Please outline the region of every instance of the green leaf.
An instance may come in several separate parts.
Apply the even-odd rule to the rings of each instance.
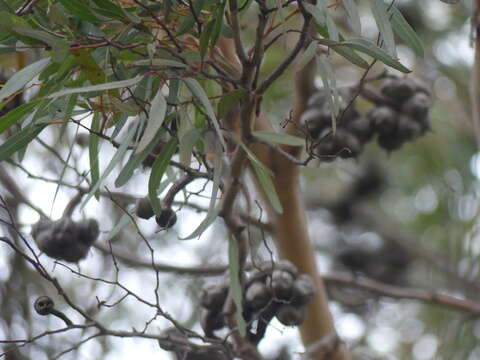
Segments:
[[[76,17],[82,20],[95,22],[99,20],[92,12],[88,6],[81,0],[58,0],[68,11]]]
[[[392,57],[383,50],[376,45],[372,41],[365,39],[352,39],[345,41],[341,42],[338,46],[343,46],[352,48],[356,50],[364,53],[374,58],[379,60],[385,64],[393,68],[402,72],[407,73],[412,71],[404,66],[397,60]]]
[[[268,199],[274,210],[278,213],[283,213],[283,209],[277,194],[272,178],[271,171],[263,166],[258,165],[258,162],[252,161],[250,157],[249,158],[252,166],[259,182],[265,192]]]
[[[196,97],[202,104],[204,106],[208,116],[209,116],[213,123],[215,129],[219,138],[220,143],[221,143],[224,150],[228,148],[227,147],[223,136],[217,119],[212,106],[209,100],[207,95],[203,89],[200,85],[195,79],[191,78],[185,78],[183,80],[194,97]]]
[[[71,52],[75,60],[81,68],[82,72],[92,84],[101,84],[106,81],[106,77],[105,73],[102,68],[100,68],[91,54],[91,49],[79,49]]]
[[[303,53],[297,66],[297,71],[301,69],[309,63],[313,58],[315,56],[318,45],[315,41],[312,41],[307,48]]]
[[[99,139],[100,139],[97,135],[92,133],[89,137],[89,153],[90,171],[90,175],[92,184],[97,184],[100,176],[99,163]],[[101,129],[101,122],[100,113],[94,112],[92,119],[91,126],[91,130],[98,133]],[[98,201],[98,191],[95,195]]]
[[[44,124],[36,125],[38,124],[33,124],[26,127],[7,139],[4,143],[0,145],[0,162],[9,158],[16,152],[23,149],[48,125]]]
[[[181,62],[173,60],[167,59],[153,58],[155,59],[149,60],[150,59],[138,60],[133,62],[130,64],[137,66],[159,67],[166,67],[181,68],[185,68],[189,67],[185,64]]]
[[[311,14],[317,24],[321,26],[325,25],[326,19],[325,20],[325,15],[320,8],[315,5],[304,2],[303,5],[307,11]]]
[[[190,166],[192,154],[193,149],[196,143],[199,139],[201,134],[197,128],[192,128],[185,133],[182,137],[180,141],[179,148],[179,153],[180,163],[186,166]]]
[[[152,166],[151,172],[148,185],[148,195],[153,209],[156,215],[160,215],[161,209],[161,205],[157,195],[157,189],[159,188],[161,180],[169,164],[171,158],[175,152],[177,146],[177,142],[176,138],[172,137],[162,150],[156,159]]]
[[[396,56],[396,50],[395,43],[392,26],[389,19],[388,8],[383,0],[371,0],[371,7],[374,18],[380,33],[381,37],[384,42],[387,53],[393,56]]]
[[[200,37],[200,43],[199,45],[200,55],[203,59],[208,48],[208,46],[213,29],[215,20],[212,20],[205,26]]]
[[[127,87],[132,86],[138,83],[143,79],[143,75],[138,75],[135,77],[127,80],[123,80],[101,84],[68,89],[61,90],[50,95],[46,98],[55,98],[71,94],[90,92],[97,91],[102,91]]]
[[[218,114],[220,118],[224,118],[232,108],[235,105],[246,95],[246,91],[242,89],[238,89],[230,92],[224,95],[220,100],[217,107],[218,111]]]
[[[96,11],[103,15],[108,17],[112,17],[123,18],[124,14],[121,7],[114,3],[109,0],[93,0],[93,2],[99,7],[97,8],[92,8]]]
[[[4,115],[0,117],[0,134],[4,132],[4,131],[24,117],[28,113],[38,105],[40,101],[39,100],[24,104],[23,104],[13,109]]]
[[[229,250],[228,254],[229,258],[229,267],[230,289],[230,293],[232,297],[236,307],[236,312],[235,316],[239,331],[241,336],[246,336],[246,323],[243,317],[243,301],[242,288],[240,280],[239,253],[238,245],[235,239],[234,239],[230,233],[228,237],[229,241]]]
[[[305,139],[290,135],[286,134],[272,132],[264,131],[255,131],[251,134],[258,138],[265,141],[276,143],[293,146],[305,146]]]
[[[164,122],[167,108],[167,103],[161,92],[160,88],[152,101],[150,109],[148,118],[147,125],[139,143],[134,153],[135,155],[141,153],[151,142],[155,137]]]
[[[355,34],[360,35],[361,35],[361,23],[357,5],[354,0],[342,0],[342,4],[344,7],[346,11],[348,16],[348,20]]]
[[[211,45],[215,46],[221,33],[221,32],[223,25],[224,12],[226,3],[226,0],[224,0],[222,4],[217,7],[214,14],[215,22],[210,39]]]
[[[51,60],[50,58],[45,58],[38,61],[27,66],[13,75],[2,88],[0,91],[0,101],[14,94],[21,89],[30,81],[41,72],[48,66]]]
[[[340,103],[338,91],[336,83],[336,79],[334,71],[330,63],[325,55],[317,55],[316,58],[317,64],[317,68],[323,83],[323,85],[327,93],[327,99],[329,103],[331,111],[332,119],[332,129],[335,134],[336,128],[336,117],[338,116],[340,108]]]
[[[409,24],[398,9],[392,5],[389,10],[389,14],[391,14],[391,21],[393,29],[398,36],[409,46],[410,46],[417,56],[424,57],[424,50],[422,42],[414,30]]]
[[[128,148],[131,143],[134,136],[137,130],[137,126],[133,126],[129,131],[126,136],[121,142],[121,144],[110,161],[110,162],[99,179],[94,183],[92,183],[92,187],[89,193],[83,202],[82,208],[97,191],[103,183],[104,181],[114,168],[121,160]]]

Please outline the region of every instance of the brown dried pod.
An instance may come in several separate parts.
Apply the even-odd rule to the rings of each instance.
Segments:
[[[316,92],[312,94],[309,98],[307,105],[307,107],[311,108],[312,107],[318,108],[322,107],[326,100],[326,93],[323,91],[316,91]]]
[[[158,225],[163,229],[168,229],[170,228],[176,223],[177,219],[176,213],[170,208],[164,208],[166,209],[162,209],[161,213],[155,217],[155,219]]]
[[[302,115],[300,119],[300,122],[308,133],[311,138],[315,139],[319,136],[320,132],[331,125],[330,115],[326,118],[324,111],[323,113],[321,108],[315,108],[311,108],[306,110]]]
[[[315,149],[315,154],[323,161],[334,161],[337,155],[343,158],[353,158],[358,156],[363,149],[362,144],[356,136],[343,129],[338,129],[334,134],[326,135]]]
[[[402,109],[402,113],[409,116],[418,121],[421,121],[427,117],[429,110],[431,106],[431,100],[430,96],[422,92],[417,92],[403,104]]]
[[[380,85],[380,90],[384,95],[388,97],[396,103],[400,105],[407,99],[412,96],[415,90],[415,84],[407,78],[395,78],[388,78]]]
[[[403,139],[396,133],[392,133],[394,134],[380,134],[377,139],[378,145],[388,152],[399,149],[404,143],[404,139]]]
[[[263,308],[270,302],[271,298],[271,293],[263,282],[256,281],[251,284],[246,290],[245,296],[245,300],[248,306],[254,310],[258,310]]]
[[[343,124],[344,128],[356,136],[361,142],[365,143],[369,141],[372,137],[374,133],[372,123],[370,118],[366,117],[359,116],[348,121]]]
[[[382,135],[383,134],[390,134],[395,132],[397,125],[397,117],[398,115],[396,111],[387,106],[379,106],[374,108],[367,114],[367,118],[369,118],[373,127],[375,131]]]
[[[308,303],[314,295],[316,291],[315,285],[311,277],[305,274],[301,274],[295,279],[292,290],[293,296],[292,303],[298,305],[302,305]]]
[[[271,279],[270,285],[273,291],[275,298],[283,300],[289,300],[292,296],[292,289],[294,281],[294,277],[288,272],[281,270],[274,270],[272,274]]]
[[[34,308],[37,313],[38,314],[44,316],[50,314],[54,308],[54,303],[52,299],[50,297],[46,296],[42,296],[38,298],[37,298],[34,304]]]
[[[422,135],[423,133],[422,127],[420,123],[405,115],[400,115],[398,119],[398,127],[397,131],[398,137],[405,141],[410,141]]]
[[[200,324],[205,333],[209,337],[214,337],[214,331],[221,329],[225,326],[225,320],[222,312],[214,312],[206,309],[202,309],[200,316]]]
[[[294,264],[288,260],[283,259],[276,262],[275,267],[276,269],[280,269],[288,272],[295,277],[298,275],[298,270]]]
[[[154,217],[154,212],[149,199],[148,197],[145,197],[138,200],[136,206],[136,213],[138,217],[145,219],[150,219],[153,215]]]
[[[77,237],[79,241],[88,245],[89,246],[95,242],[99,235],[99,225],[97,220],[90,218],[77,223]]]
[[[201,291],[200,300],[202,307],[212,310],[221,311],[225,302],[226,298],[228,294],[228,287],[226,284],[214,283],[208,283],[210,284],[205,284]]]
[[[287,326],[296,326],[300,324],[305,320],[306,313],[306,309],[303,305],[299,307],[288,304],[283,304],[279,309],[276,315],[277,319],[283,324]]]

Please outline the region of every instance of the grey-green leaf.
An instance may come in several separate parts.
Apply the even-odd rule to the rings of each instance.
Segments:
[[[381,37],[384,42],[387,52],[392,56],[396,56],[396,50],[392,27],[389,19],[388,8],[383,0],[371,0],[371,5],[372,13],[377,24]]]
[[[141,153],[150,143],[155,137],[158,131],[161,127],[165,119],[167,107],[167,103],[161,92],[160,88],[152,101],[150,109],[146,128],[136,149],[135,154]]]
[[[341,42],[339,46],[346,46],[354,49],[360,52],[362,52],[374,58],[379,60],[385,64],[389,66],[402,72],[407,73],[412,72],[397,60],[392,57],[370,40],[364,39],[358,39],[353,39]]]
[[[139,60],[132,62],[132,65],[141,66],[166,67],[181,68],[185,68],[188,66],[187,65],[178,61],[166,59],[155,58],[151,60],[148,59],[144,60]]]
[[[0,117],[0,134],[24,117],[28,113],[39,104],[39,101],[34,101],[29,103],[23,104],[11,110],[4,115]]]
[[[277,194],[270,172],[266,170],[264,166],[259,166],[255,161],[250,161],[258,180],[262,187],[268,199],[274,210],[278,213],[282,213],[283,209]]]
[[[51,60],[50,58],[45,58],[38,61],[27,66],[13,75],[2,88],[0,91],[0,101],[12,95],[21,89],[30,81],[42,71],[50,64]]]
[[[47,125],[46,124],[38,125],[34,124],[26,127],[7,139],[4,143],[0,145],[0,161],[6,160],[12,156],[16,152],[25,148]]]
[[[195,79],[191,78],[185,78],[183,80],[194,97],[196,97],[202,104],[204,106],[208,116],[209,116],[213,123],[215,129],[219,138],[220,143],[221,143],[224,150],[228,148],[227,147],[216,116],[212,106],[209,100],[207,95],[203,89],[200,85]]]
[[[273,132],[265,131],[255,131],[251,134],[258,138],[265,141],[281,144],[293,146],[301,146],[305,145],[305,140],[301,138],[292,135]]]
[[[422,42],[414,30],[406,20],[400,11],[394,6],[390,6],[389,12],[391,15],[391,22],[394,30],[397,35],[414,51],[416,55],[420,57],[424,57],[424,50]]]
[[[54,93],[48,96],[48,98],[55,98],[71,94],[88,92],[97,91],[103,91],[107,90],[127,87],[132,86],[138,83],[143,79],[143,75],[138,75],[135,77],[130,79],[112,82],[95,85],[86,86],[77,88],[65,89]]]
[[[354,0],[342,0],[342,4],[344,7],[347,13],[348,17],[348,21],[352,28],[355,34],[360,35],[361,35],[361,23],[359,14],[358,7]]]

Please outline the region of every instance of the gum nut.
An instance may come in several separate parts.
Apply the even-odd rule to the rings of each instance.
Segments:
[[[394,133],[390,134],[381,134],[378,136],[377,141],[378,145],[388,152],[399,149],[402,145],[403,145],[404,141],[398,134]]]
[[[431,95],[431,90],[427,83],[423,80],[418,78],[411,77],[410,80],[414,88],[415,92],[421,92],[429,96]]]
[[[300,274],[294,282],[293,287],[293,293],[294,299],[293,301],[297,304],[304,304],[308,303],[314,295],[316,291],[315,285],[311,277],[305,274]]]
[[[228,293],[228,287],[226,287],[222,284],[218,283],[209,283],[204,286],[201,291],[200,300],[202,306],[207,309],[221,311]]]
[[[288,272],[281,270],[274,270],[271,277],[271,287],[276,298],[284,300],[290,299],[292,295],[292,289],[294,281],[294,277]]]
[[[225,321],[222,312],[213,312],[206,309],[202,309],[200,316],[200,325],[207,335],[213,334],[213,331],[223,328],[225,325]]]
[[[357,136],[360,141],[365,143],[370,140],[373,135],[373,131],[370,118],[364,117],[358,117],[353,119],[345,124],[345,127],[348,131]]]
[[[145,197],[138,200],[137,201],[136,213],[138,217],[145,219],[150,219],[153,215],[154,217],[154,212],[149,199],[147,198],[149,197]]]
[[[155,219],[158,225],[163,229],[168,229],[170,228],[176,223],[177,219],[176,213],[170,208],[166,208],[168,209],[163,209],[160,214],[160,215],[156,216]]]
[[[246,302],[252,309],[256,310],[261,309],[266,306],[269,302],[271,298],[270,293],[264,283],[256,281],[252,283],[247,289],[245,294],[245,298]]]
[[[398,128],[397,133],[399,137],[406,141],[410,141],[422,135],[422,128],[421,124],[409,117],[410,116],[400,115],[398,123]]]
[[[318,92],[313,93],[310,97],[307,104],[307,107],[320,107],[324,104],[326,99],[326,95],[325,92],[321,91],[316,91]]]
[[[90,245],[95,242],[99,235],[99,224],[95,219],[91,218],[86,220],[79,222],[78,225],[78,239],[83,243]]]
[[[429,96],[422,92],[417,92],[416,94],[406,101],[402,107],[402,113],[409,116],[418,121],[420,121],[426,118],[428,114],[429,110],[431,106],[431,100]]]
[[[298,271],[294,264],[288,260],[282,259],[277,262],[275,267],[276,269],[280,269],[289,272],[291,275],[296,276],[298,273]]]
[[[360,154],[363,149],[363,147],[358,137],[353,134],[346,132],[341,132],[337,140],[336,139],[337,152],[341,158],[352,158],[356,157]]]
[[[37,298],[34,304],[34,308],[37,313],[42,316],[50,314],[54,307],[54,303],[52,299],[50,297],[46,296],[42,296],[38,298]]]
[[[300,121],[308,132],[312,138],[317,138],[319,134],[324,128],[328,126],[328,122],[324,121],[324,116],[320,110],[316,108],[312,108],[305,111],[302,115]]]
[[[407,99],[413,95],[414,91],[414,86],[411,81],[406,78],[389,78],[384,81],[381,86],[380,90],[384,95],[388,97],[396,103],[400,104]]]
[[[397,118],[397,114],[394,110],[389,107],[385,106],[378,106],[380,107],[375,107],[366,115],[370,120],[374,130],[380,134],[384,134],[393,133],[396,128]]]
[[[278,311],[276,315],[277,319],[283,324],[287,326],[296,326],[300,324],[304,321],[306,313],[306,308],[302,306],[300,307],[296,307],[292,305],[287,304],[281,306]]]

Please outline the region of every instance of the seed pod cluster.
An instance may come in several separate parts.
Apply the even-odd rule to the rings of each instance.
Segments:
[[[77,262],[84,258],[92,245],[98,237],[99,233],[99,227],[98,222],[94,219],[89,219],[79,222],[75,222],[66,216],[56,221],[51,221],[47,219],[42,219],[36,224],[32,228],[31,234],[40,250],[48,256],[53,258],[70,262]]]
[[[424,135],[430,128],[428,116],[429,110],[431,106],[431,93],[427,86],[422,82],[413,78],[407,78],[389,77],[383,81],[380,87],[380,91],[386,103],[379,102],[367,115],[371,122],[375,131],[378,135],[377,141],[380,146],[387,151],[392,151],[400,148],[405,142],[412,141],[417,138]]]
[[[287,261],[281,261],[274,263],[266,262],[249,272],[245,283],[243,303],[243,316],[248,325],[248,337],[253,343],[258,343],[264,335],[269,321],[275,317],[283,324],[289,326],[296,326],[304,321],[306,310],[306,306],[315,293],[315,287],[311,278],[306,275],[299,275],[295,266]],[[223,310],[228,293],[228,281],[224,281],[218,284],[209,284],[204,287],[201,294],[202,315],[201,324],[207,336],[212,336],[216,330],[222,329],[225,325]],[[252,330],[252,323],[257,320],[256,330]]]
[[[324,92],[320,91],[313,94],[309,100],[307,109],[303,114],[300,120],[301,124],[306,130],[310,138],[318,143],[314,150],[316,155],[324,161],[332,161],[338,156],[345,158],[357,157],[363,149],[363,145],[371,139],[373,132],[370,119],[364,117],[354,108],[353,104],[347,108],[347,104],[344,100],[340,98],[339,105],[340,109],[339,114],[343,114],[337,123],[335,133],[333,132],[332,123],[332,114],[330,102],[328,101]]]

